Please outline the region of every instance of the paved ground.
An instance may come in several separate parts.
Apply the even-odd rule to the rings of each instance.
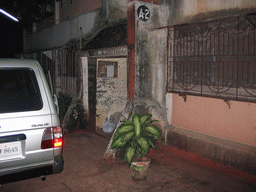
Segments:
[[[124,191],[149,191],[198,192],[218,192],[227,191],[234,192],[238,191],[243,192],[253,192],[255,188],[248,186],[243,180],[240,173],[240,180],[236,177],[210,167],[204,163],[200,164],[177,155],[177,151],[172,154],[170,150],[164,151],[163,149],[158,152],[153,152],[149,154],[152,160],[148,174],[147,180],[137,182],[132,180],[130,170],[124,161],[119,161],[113,164],[110,164],[102,160],[102,158],[108,144],[108,140],[95,134],[83,132],[84,133],[71,134],[65,135],[64,152],[65,165],[63,172],[59,174],[46,176],[46,180],[42,182],[42,178],[36,178],[13,182],[5,184],[0,188],[0,191],[12,192],[13,191],[24,191],[28,192],[32,191],[45,192],[60,192],[103,191],[115,191],[119,192]],[[251,181],[256,177],[250,177]]]

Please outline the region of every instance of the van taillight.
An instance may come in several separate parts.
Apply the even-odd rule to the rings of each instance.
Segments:
[[[53,148],[62,147],[63,143],[62,134],[62,128],[60,127],[55,127],[53,128],[46,128],[44,131],[44,133],[42,139],[41,147],[42,149]]]

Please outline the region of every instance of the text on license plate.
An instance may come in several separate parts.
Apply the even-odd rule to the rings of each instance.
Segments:
[[[21,148],[21,142],[19,141],[15,142],[13,142],[0,144],[0,161],[1,159],[14,158],[22,155],[21,151],[22,153]]]

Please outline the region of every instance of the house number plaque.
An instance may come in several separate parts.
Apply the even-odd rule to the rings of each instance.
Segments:
[[[140,20],[145,21],[149,20],[150,16],[150,10],[144,5],[142,5],[138,7],[137,12],[138,16]]]

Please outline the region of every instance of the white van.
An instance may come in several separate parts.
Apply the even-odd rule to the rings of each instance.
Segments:
[[[51,173],[60,173],[63,169],[63,162],[62,148],[63,144],[62,135],[62,131],[56,106],[57,102],[56,98],[51,91],[49,87],[43,71],[39,63],[35,60],[7,59],[0,59],[0,176],[7,175],[20,172],[33,170],[37,168],[50,168]]]

